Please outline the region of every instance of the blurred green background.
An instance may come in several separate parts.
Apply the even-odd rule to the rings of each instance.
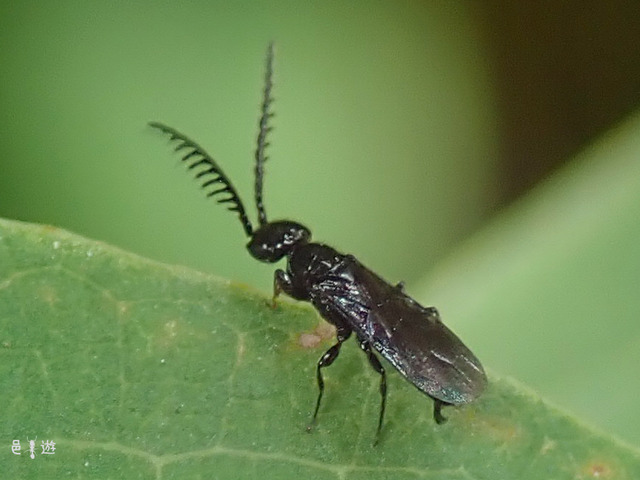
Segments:
[[[145,125],[151,120],[162,121],[190,135],[216,157],[249,205],[252,198],[253,155],[262,90],[265,50],[271,38],[276,42],[274,119],[265,190],[267,211],[271,218],[297,218],[310,226],[315,236],[354,252],[391,278],[418,279],[451,244],[477,226],[488,215],[495,188],[495,117],[488,72],[476,23],[467,8],[379,2],[202,2],[67,2],[5,6],[2,15],[2,124],[6,140],[0,150],[7,161],[2,180],[2,215],[57,225],[166,262],[181,263],[270,289],[270,267],[257,264],[242,250],[246,241],[235,218],[204,199],[169,148],[167,139]]]
[[[252,199],[252,163],[262,85],[265,49],[270,40],[276,40],[274,125],[267,169],[265,200],[269,217],[298,219],[313,229],[314,237],[355,255],[390,281],[404,280],[422,302],[439,306],[448,322],[492,370],[513,376],[585,419],[640,445],[639,385],[640,339],[637,296],[638,232],[635,152],[604,164],[580,159],[561,171],[558,167],[634,108],[640,98],[640,66],[637,49],[639,6],[614,9],[571,1],[556,7],[538,7],[522,2],[330,1],[164,2],[93,2],[64,0],[56,2],[0,2],[0,159],[0,216],[59,226],[161,261],[183,264],[270,291],[273,267],[253,262],[242,246],[247,242],[235,217],[205,200],[170,149],[165,138],[145,125],[150,119],[165,122],[195,139],[219,161],[249,206]],[[582,225],[602,227],[607,211],[574,217],[571,229],[557,211],[576,212],[562,204],[581,204],[571,196],[596,178],[622,182],[631,195],[611,206],[631,213],[617,238],[598,240],[581,250],[564,282],[586,277],[595,281],[573,291],[549,280],[550,269],[534,275],[510,275],[487,260],[504,251],[503,268],[558,266],[558,244],[581,249],[567,241]],[[604,315],[616,334],[584,325],[602,325],[602,312],[594,308],[619,286],[614,317]],[[540,227],[531,233],[545,245],[545,234],[566,235],[542,251],[518,240],[531,225]],[[552,183],[526,194],[540,179],[552,175]],[[613,245],[625,262],[605,261]],[[634,138],[639,130],[629,126],[622,139]],[[592,155],[603,157],[615,149],[603,148]],[[517,198],[515,207],[491,220]],[[610,283],[599,291],[597,279]],[[577,198],[594,198],[590,191]],[[617,248],[621,237],[627,250]]]

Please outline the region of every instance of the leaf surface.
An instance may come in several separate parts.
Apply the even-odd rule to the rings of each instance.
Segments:
[[[268,298],[247,288],[180,267],[162,265],[51,227],[1,220],[0,229],[0,397],[3,407],[0,426],[5,447],[0,456],[0,467],[5,478],[172,478],[443,479],[534,479],[640,478],[640,455],[634,450],[590,429],[545,404],[530,391],[490,375],[490,387],[478,401],[466,407],[444,409],[450,422],[437,426],[431,418],[432,402],[386,365],[390,373],[387,417],[380,445],[372,447],[379,405],[378,378],[354,342],[349,342],[338,360],[326,373],[326,392],[316,429],[309,434],[305,431],[316,397],[315,364],[334,338],[312,309],[282,301],[275,310],[268,307]],[[44,439],[56,442],[55,455],[42,455],[40,445]],[[21,456],[13,455],[9,447],[16,438],[22,444]],[[27,450],[29,440],[36,440],[35,459],[30,458]]]

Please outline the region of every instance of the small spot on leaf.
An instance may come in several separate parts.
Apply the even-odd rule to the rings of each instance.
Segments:
[[[496,417],[489,417],[479,421],[481,430],[485,431],[487,434],[499,443],[507,444],[511,444],[517,439],[521,437],[521,433],[517,425],[502,418]]]
[[[612,467],[612,466],[602,461],[591,461],[585,466],[583,473],[584,478],[591,479],[607,479],[616,478],[616,476]]]
[[[298,343],[301,347],[310,349],[317,348],[323,341],[335,338],[335,328],[331,325],[323,321],[316,326],[312,332],[304,332],[299,335]]]
[[[541,446],[540,453],[542,455],[544,455],[556,447],[557,443],[557,442],[547,437],[545,437],[543,441],[542,448]]]
[[[57,303],[59,299],[55,288],[48,285],[46,285],[39,288],[38,294],[40,299],[47,304],[52,307]]]

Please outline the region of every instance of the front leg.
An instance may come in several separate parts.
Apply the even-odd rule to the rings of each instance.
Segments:
[[[274,291],[272,299],[272,307],[276,308],[276,299],[282,291],[283,292],[292,298],[302,301],[309,301],[310,299],[309,292],[305,291],[304,288],[299,285],[296,286],[290,273],[280,269],[276,269],[274,277]]]
[[[275,272],[273,286],[273,294],[271,306],[275,309],[276,307],[276,299],[281,292],[285,292],[289,296],[293,297],[293,285],[290,276],[284,271],[278,268]]]

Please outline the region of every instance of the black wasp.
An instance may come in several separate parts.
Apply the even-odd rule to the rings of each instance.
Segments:
[[[444,423],[441,406],[466,404],[482,394],[487,382],[485,373],[478,359],[441,321],[437,310],[432,307],[423,307],[404,293],[403,282],[392,286],[363,265],[353,255],[345,255],[324,244],[312,242],[310,230],[299,223],[285,220],[268,221],[262,199],[266,141],[266,137],[271,128],[268,123],[273,114],[270,109],[272,102],[273,44],[267,51],[265,82],[255,157],[255,199],[260,227],[255,231],[247,216],[244,206],[231,182],[214,159],[196,143],[176,130],[161,123],[151,122],[151,126],[169,135],[177,144],[174,150],[184,153],[182,159],[199,180],[208,197],[219,195],[218,203],[228,203],[228,209],[237,213],[246,234],[250,239],[247,248],[252,256],[261,262],[274,263],[286,256],[288,268],[275,270],[273,302],[282,291],[294,299],[310,302],[324,319],[336,327],[337,342],[323,354],[317,365],[318,397],[309,430],[316,420],[324,390],[322,369],[332,364],[338,356],[343,343],[354,333],[371,366],[380,376],[381,404],[376,435],[377,440],[382,427],[386,401],[386,372],[375,353],[380,353],[412,384],[434,400],[433,417],[437,423]]]

